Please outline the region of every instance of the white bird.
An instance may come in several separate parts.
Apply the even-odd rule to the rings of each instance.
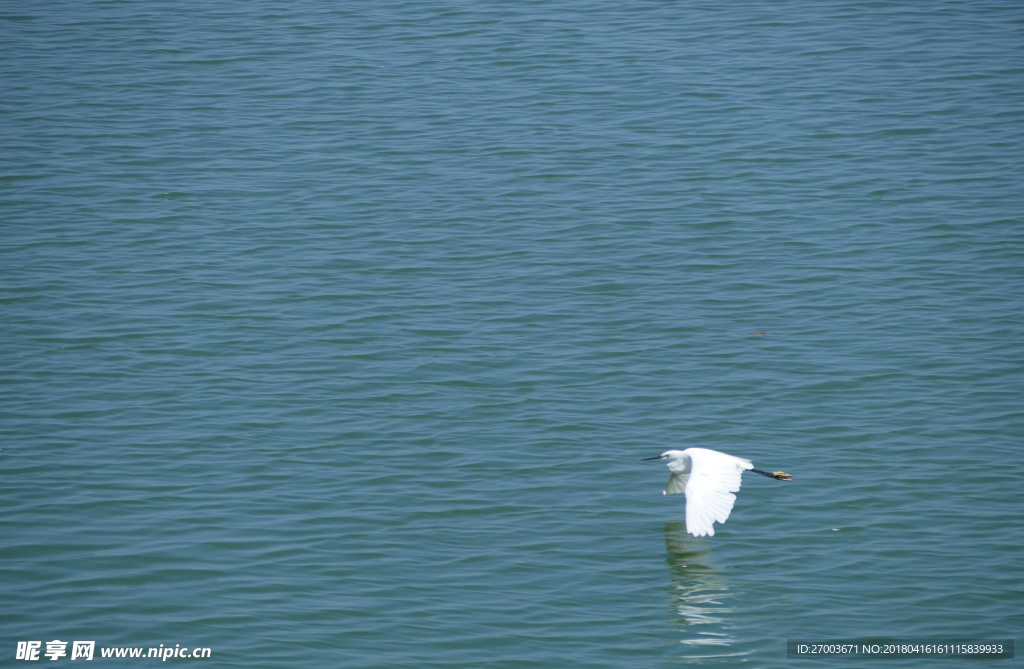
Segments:
[[[778,480],[791,480],[792,476],[784,472],[767,472],[755,469],[749,460],[705,448],[689,448],[684,450],[671,450],[645,460],[668,459],[667,466],[672,473],[663,494],[685,493],[686,503],[685,517],[687,531],[694,536],[714,536],[713,522],[724,523],[730,515],[736,499],[734,493],[740,489],[742,471],[747,470]]]

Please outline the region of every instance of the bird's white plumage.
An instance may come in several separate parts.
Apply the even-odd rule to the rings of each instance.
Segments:
[[[748,460],[708,449],[690,448],[681,451],[675,450],[667,451],[661,455],[669,460],[667,464],[672,474],[663,494],[686,493],[686,526],[689,533],[695,536],[714,536],[713,522],[725,523],[735,503],[735,493],[740,489],[742,472],[753,468],[752,463]]]

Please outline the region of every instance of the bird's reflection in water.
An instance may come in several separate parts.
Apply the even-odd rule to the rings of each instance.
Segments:
[[[730,585],[719,575],[720,569],[713,565],[710,541],[695,538],[686,533],[685,523],[681,521],[665,523],[666,558],[672,581],[671,598],[675,624],[682,634],[680,642],[688,646],[687,657],[722,657],[741,653],[730,652],[729,646],[736,642],[729,632],[732,628],[730,621],[731,608],[728,603],[730,596]]]

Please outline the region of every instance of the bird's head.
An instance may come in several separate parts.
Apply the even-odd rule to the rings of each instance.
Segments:
[[[684,456],[683,451],[675,450],[669,450],[657,456],[646,458],[641,459],[644,460],[650,460],[673,459],[678,459]]]

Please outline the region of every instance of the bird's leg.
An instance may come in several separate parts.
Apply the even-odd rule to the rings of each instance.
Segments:
[[[788,481],[792,480],[792,475],[781,471],[771,472],[767,472],[756,469],[749,470],[761,475],[771,478],[779,480]]]

